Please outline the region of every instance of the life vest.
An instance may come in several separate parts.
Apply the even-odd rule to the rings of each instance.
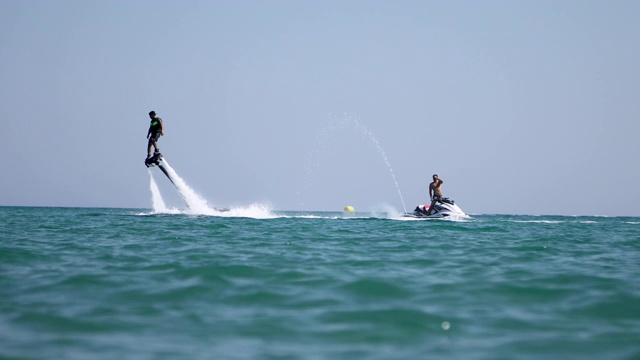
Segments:
[[[158,132],[160,129],[160,123],[159,118],[153,118],[155,119],[151,119],[150,126],[150,131],[156,133],[154,132]]]

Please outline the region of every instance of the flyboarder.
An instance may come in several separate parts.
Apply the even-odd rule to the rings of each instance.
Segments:
[[[163,123],[161,118],[156,115],[155,111],[150,111],[149,114],[150,120],[151,118],[149,129],[147,135],[148,142],[147,153],[147,159],[151,158],[151,147],[153,146],[155,149],[155,153],[159,153],[159,149],[157,143],[159,137],[164,135]]]

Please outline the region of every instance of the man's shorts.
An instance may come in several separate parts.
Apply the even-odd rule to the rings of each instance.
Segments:
[[[151,135],[149,139],[150,142],[157,142],[159,138],[161,135],[161,134],[158,130],[158,132],[151,133]]]

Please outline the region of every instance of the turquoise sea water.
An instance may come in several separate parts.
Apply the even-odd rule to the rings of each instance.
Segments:
[[[270,212],[268,218],[199,216],[158,214],[142,209],[105,209],[0,207],[0,359],[522,359],[640,359],[640,218],[478,215],[467,221],[426,220],[404,221],[369,216],[345,217],[340,213]]]

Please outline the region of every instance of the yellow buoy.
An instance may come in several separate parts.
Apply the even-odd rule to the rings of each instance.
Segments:
[[[344,207],[344,212],[354,212],[355,210],[356,209],[352,206],[348,205]]]

